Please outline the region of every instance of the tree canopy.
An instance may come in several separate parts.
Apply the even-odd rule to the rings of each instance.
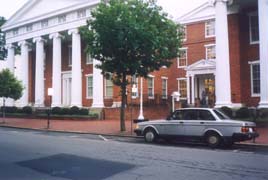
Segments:
[[[6,21],[4,17],[0,17],[0,60],[4,60],[4,57],[5,59],[7,53],[5,47],[5,36],[1,29],[1,27]]]
[[[179,26],[169,19],[167,14],[162,11],[162,8],[156,5],[156,1],[152,0],[109,0],[109,2],[103,1],[91,12],[92,18],[87,23],[87,27],[83,27],[80,31],[87,44],[86,51],[91,54],[92,58],[100,61],[102,63],[97,67],[100,68],[105,76],[112,74],[112,80],[114,84],[121,87],[122,104],[121,107],[121,130],[125,130],[124,123],[124,111],[126,99],[126,88],[129,83],[127,77],[134,75],[147,78],[148,74],[156,70],[158,70],[163,66],[170,66],[173,58],[177,57],[179,48],[181,43],[180,38]]]
[[[13,73],[9,72],[11,71],[7,69],[5,69],[0,72],[0,97],[5,98],[11,98],[15,100],[19,99],[22,95],[23,87],[22,82],[17,80]]]

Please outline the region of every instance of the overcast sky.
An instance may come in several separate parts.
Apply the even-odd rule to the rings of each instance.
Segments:
[[[158,0],[158,4],[162,6],[163,6],[164,10],[170,14],[173,18],[176,18],[186,13],[192,9],[197,7],[203,3],[207,1],[208,0]],[[11,16],[24,4],[29,0],[6,0],[2,2],[0,8],[0,16],[3,16],[8,19]],[[54,1],[52,0],[46,0],[49,1]]]

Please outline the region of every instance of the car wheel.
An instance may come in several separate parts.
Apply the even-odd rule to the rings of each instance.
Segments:
[[[222,142],[220,135],[219,135],[216,133],[209,133],[206,137],[206,143],[207,143],[209,147],[214,148],[216,148],[220,146],[221,144],[221,140]]]
[[[157,137],[157,136],[156,132],[152,129],[148,129],[148,131],[147,129],[144,135],[145,141],[149,143],[152,143],[156,141]]]

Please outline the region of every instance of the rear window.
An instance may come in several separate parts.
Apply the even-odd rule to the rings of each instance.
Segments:
[[[229,117],[225,114],[223,114],[225,113],[219,110],[214,109],[213,112],[214,110],[215,114],[219,117],[219,119],[223,120],[226,119],[230,119],[230,117]]]

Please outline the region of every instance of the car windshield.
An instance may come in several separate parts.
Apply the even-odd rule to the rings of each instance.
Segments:
[[[219,118],[220,119],[222,120],[229,119],[231,118],[229,117],[223,112],[217,109],[212,110],[215,112],[215,113]]]

